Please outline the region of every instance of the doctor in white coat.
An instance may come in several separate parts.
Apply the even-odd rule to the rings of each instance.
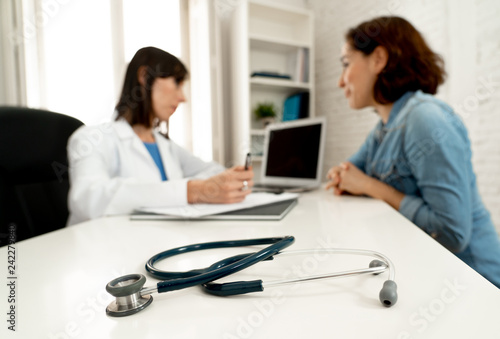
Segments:
[[[147,206],[180,206],[197,203],[233,203],[242,201],[251,191],[253,184],[253,172],[251,168],[245,170],[243,166],[237,166],[227,169],[214,162],[207,163],[194,156],[170,140],[168,136],[160,133],[157,128],[162,121],[167,123],[179,104],[185,101],[182,87],[187,74],[187,68],[174,56],[153,46],[139,49],[128,66],[120,99],[116,107],[117,115],[116,121],[96,126],[82,126],[69,139],[68,148],[70,187],[68,202],[70,214],[68,225],[74,224],[108,215],[128,214],[138,207]]]

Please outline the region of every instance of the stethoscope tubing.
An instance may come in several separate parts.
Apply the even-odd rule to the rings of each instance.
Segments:
[[[158,293],[162,293],[172,291],[203,284],[226,276],[235,273],[266,259],[272,257],[294,242],[294,237],[290,236],[286,236],[281,238],[266,238],[247,240],[225,241],[214,242],[197,244],[175,248],[160,253],[152,257],[146,264],[146,269],[153,277],[164,280],[157,283],[157,289]],[[154,263],[160,260],[177,255],[185,253],[208,249],[248,246],[270,244],[271,245],[259,251],[246,255],[235,256],[233,260],[228,264],[219,265],[217,263],[207,268],[194,270],[186,272],[170,272],[158,270],[154,267]],[[153,288],[150,293],[155,292]]]

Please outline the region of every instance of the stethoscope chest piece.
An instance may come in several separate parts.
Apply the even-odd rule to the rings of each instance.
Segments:
[[[107,315],[115,317],[121,317],[134,314],[142,310],[151,304],[154,298],[150,294],[146,295],[141,295],[141,290],[147,280],[143,274],[129,274],[113,280],[107,284],[106,288],[107,292],[114,296],[116,299],[109,304],[106,309]]]

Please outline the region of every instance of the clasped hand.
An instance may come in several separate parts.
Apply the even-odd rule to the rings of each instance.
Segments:
[[[252,167],[247,170],[242,166],[234,166],[217,175],[204,180],[193,180],[188,182],[188,203],[213,203],[224,204],[235,203],[243,201],[247,195],[251,193],[251,188],[254,184],[253,181],[254,173]]]
[[[355,195],[362,195],[366,193],[366,188],[369,183],[370,177],[365,174],[350,162],[345,162],[333,167],[327,172],[327,179],[330,180],[326,186],[326,190],[333,188],[334,195],[340,195],[344,193],[347,193]]]

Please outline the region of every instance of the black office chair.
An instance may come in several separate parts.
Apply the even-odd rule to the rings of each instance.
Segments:
[[[42,110],[19,107],[0,107],[0,247],[8,244],[11,237],[16,236],[16,242],[49,232],[64,227],[68,218],[67,197],[69,188],[67,155],[66,148],[69,136],[84,123],[76,119],[65,115]]]

